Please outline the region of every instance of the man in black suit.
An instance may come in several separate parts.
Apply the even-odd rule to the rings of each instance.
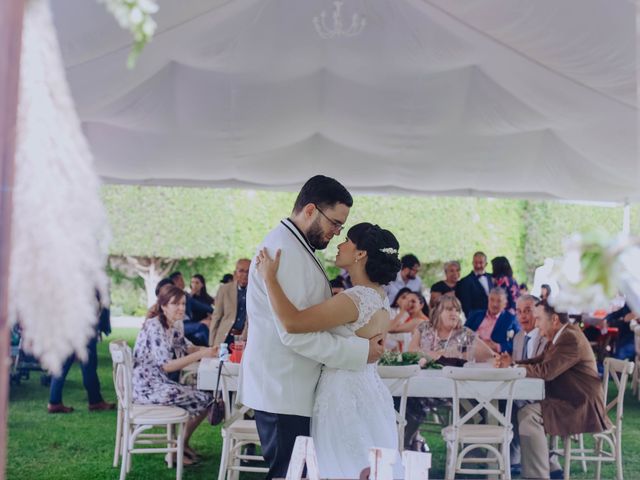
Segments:
[[[465,314],[468,318],[470,312],[474,310],[486,310],[488,305],[488,294],[493,285],[492,278],[485,270],[487,263],[487,257],[483,252],[479,251],[473,255],[473,271],[457,283],[455,292],[456,296],[460,301]]]

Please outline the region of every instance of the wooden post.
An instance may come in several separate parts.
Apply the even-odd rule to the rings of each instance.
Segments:
[[[9,381],[9,356],[10,340],[8,320],[8,297],[9,263],[11,231],[12,199],[14,180],[16,130],[22,27],[24,8],[24,0],[0,0],[0,7],[0,480],[4,480],[7,454],[8,387]]]

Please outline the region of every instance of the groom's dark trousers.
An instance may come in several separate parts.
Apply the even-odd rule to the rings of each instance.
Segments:
[[[288,467],[295,441],[297,436],[310,436],[310,417],[306,417],[294,415],[279,414],[255,410],[255,417],[258,433],[260,438],[262,454],[269,466],[269,471],[266,477],[268,479],[286,477]]]

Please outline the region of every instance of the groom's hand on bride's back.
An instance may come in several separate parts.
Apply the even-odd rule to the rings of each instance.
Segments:
[[[377,361],[381,357],[384,352],[384,338],[382,334],[377,334],[369,339],[369,352],[368,356],[367,363],[373,363]]]

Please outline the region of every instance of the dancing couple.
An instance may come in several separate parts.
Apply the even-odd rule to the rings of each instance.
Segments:
[[[376,363],[384,351],[383,340],[390,323],[389,304],[382,286],[395,278],[400,267],[398,242],[392,233],[369,223],[360,223],[350,228],[338,248],[335,265],[348,271],[354,287],[334,296],[322,265],[315,255],[315,251],[325,249],[332,238],[343,231],[353,200],[346,188],[334,179],[318,175],[308,180],[299,193],[290,217],[281,221],[264,239],[250,268],[247,298],[247,313],[250,324],[246,349],[243,358],[239,393],[241,402],[254,410],[263,455],[270,468],[267,478],[285,477],[295,440],[298,435],[314,437],[321,478],[356,478],[368,464],[368,450],[372,446],[398,450],[395,412],[391,395],[377,374]],[[398,457],[393,477],[402,478],[402,471]]]

